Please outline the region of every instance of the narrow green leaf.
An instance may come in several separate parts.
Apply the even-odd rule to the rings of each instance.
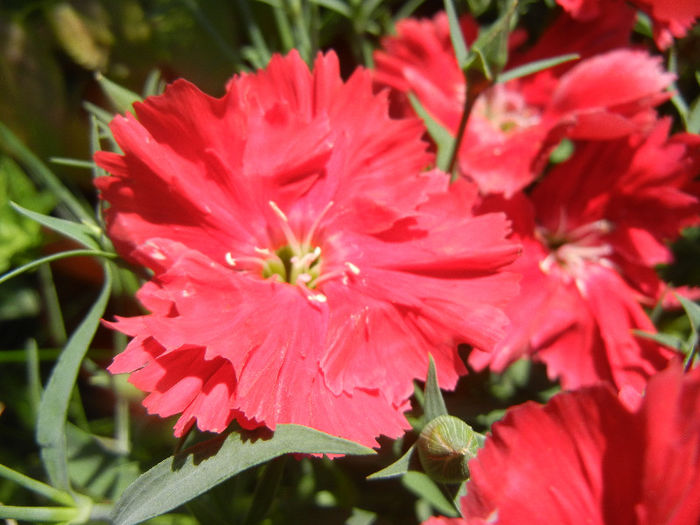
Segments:
[[[80,159],[67,158],[61,157],[50,157],[50,162],[54,164],[67,166],[72,167],[88,169],[92,169],[94,166],[94,162]]]
[[[42,389],[39,362],[39,350],[35,339],[30,339],[26,345],[26,353],[27,389],[27,398],[31,408],[32,420],[35,420],[38,414],[38,409],[42,393]]]
[[[237,0],[236,2],[242,14],[244,25],[247,28],[250,39],[253,45],[251,49],[255,52],[250,54],[250,58],[255,58],[253,63],[254,67],[264,67],[269,62],[271,55],[270,51],[265,40],[263,32],[251,12],[248,0]],[[247,55],[245,48],[240,51],[243,56]]]
[[[437,147],[436,166],[443,171],[447,171],[451,153],[453,146],[454,138],[448,130],[434,119],[427,111],[415,95],[409,92],[408,95],[409,100],[415,112],[423,121],[430,135]]]
[[[686,361],[685,368],[687,370],[691,367],[698,351],[698,344],[700,321],[700,306],[696,303],[676,293],[677,298],[681,303],[689,319],[691,330],[691,334],[686,343],[686,347],[688,351],[688,356]]]
[[[452,0],[444,0],[444,5],[448,18],[450,30],[450,35],[451,41],[460,69],[464,70],[464,66],[466,65],[468,58],[468,50],[459,22],[459,18]]]
[[[269,439],[251,437],[247,432],[245,438],[236,432],[197,445],[163,461],[145,473],[127,488],[116,504],[112,520],[113,525],[131,525],[161,514],[179,506],[229,478],[251,467],[288,453],[316,454],[373,454],[373,450],[353,442],[326,434],[310,428],[291,424],[281,424]]]
[[[394,23],[394,24],[403,19],[408,17],[412,15],[416,9],[422,5],[426,0],[408,0],[398,9],[392,18]]]
[[[0,149],[5,151],[16,160],[25,166],[29,173],[55,195],[78,219],[87,224],[96,224],[88,204],[81,201],[67,189],[54,173],[25,146],[4,124],[0,123]]]
[[[310,0],[314,3],[330,10],[334,11],[348,19],[352,19],[353,12],[350,6],[344,2],[340,0]]]
[[[48,485],[27,476],[10,468],[0,464],[0,476],[21,486],[26,489],[41,495],[57,503],[65,505],[73,505],[74,501],[72,497],[69,493],[56,489]]]
[[[123,113],[129,111],[133,111],[133,103],[143,101],[140,95],[108,79],[99,72],[95,74],[95,78],[98,83],[107,97],[118,112]]]
[[[54,368],[42,396],[37,424],[37,442],[41,448],[41,457],[53,486],[63,490],[70,490],[67,470],[65,429],[67,409],[83,358],[93,338],[106,307],[111,290],[112,280],[112,269],[106,261],[103,265],[105,279],[100,295],[76,330],[69,339]]]
[[[439,416],[448,414],[439,385],[436,372],[435,364],[431,355],[429,358],[429,365],[427,377],[425,385],[425,403],[424,410],[426,423],[434,419]]]
[[[108,125],[114,117],[114,114],[94,104],[87,101],[83,101],[83,107],[90,115],[94,117],[100,122],[106,125]]]
[[[58,253],[43,257],[21,266],[12,271],[11,271],[0,276],[0,284],[21,274],[36,268],[46,263],[61,259],[80,256],[91,256],[111,258],[117,257],[114,253],[105,252],[96,250],[82,249],[78,249],[76,250],[71,250]]]
[[[368,480],[381,479],[385,479],[403,475],[408,472],[415,448],[415,443],[396,461],[383,469],[376,472],[366,477]]]
[[[38,213],[25,208],[11,201],[10,204],[15,211],[39,223],[48,228],[74,240],[87,248],[95,249],[99,249],[99,245],[93,234],[99,234],[100,230],[94,226],[90,226]]]
[[[353,507],[351,516],[346,520],[345,525],[372,525],[377,522],[378,517],[376,513],[355,507]]]
[[[676,294],[677,299],[680,301],[690,321],[691,329],[693,334],[697,334],[700,329],[700,306],[696,303],[684,297],[679,294]]]
[[[675,335],[663,333],[652,333],[639,330],[633,330],[634,335],[655,341],[660,344],[678,351],[686,351],[686,346],[685,341]]]
[[[160,69],[154,69],[149,72],[145,81],[144,86],[142,92],[144,99],[150,96],[158,95],[162,93],[165,87],[165,83],[162,76]]]
[[[686,130],[691,133],[698,134],[700,133],[700,95],[692,103],[689,109],[686,122],[687,126]]]
[[[413,493],[426,500],[440,513],[449,517],[457,517],[459,514],[453,503],[447,499],[438,486],[426,475],[421,472],[409,471],[402,477],[402,484]]]
[[[225,57],[234,64],[238,62],[239,58],[235,48],[230,45],[222,36],[211,21],[205,14],[201,8],[198,1],[194,0],[180,0],[191,12],[196,20],[213,41]]]
[[[514,79],[526,76],[558,65],[569,61],[578,60],[581,56],[575,53],[570,53],[536,61],[511,69],[499,75],[496,83],[504,83]]]

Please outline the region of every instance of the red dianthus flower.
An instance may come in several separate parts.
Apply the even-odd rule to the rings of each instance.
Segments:
[[[502,193],[509,196],[531,183],[543,168],[553,148],[565,137],[584,140],[609,140],[652,127],[656,117],[653,107],[670,97],[665,91],[674,78],[663,70],[660,57],[654,57],[643,51],[619,48],[627,43],[632,25],[631,11],[623,5],[601,24],[576,23],[564,14],[548,29],[534,48],[524,53],[513,51],[509,57],[508,68],[532,61],[567,53],[579,53],[583,60],[491,87],[477,99],[469,118],[458,156],[460,172],[477,183],[483,193]],[[377,85],[394,88],[397,111],[403,114],[413,114],[403,94],[412,92],[432,116],[452,133],[456,134],[462,114],[466,89],[464,77],[458,66],[450,40],[448,19],[444,13],[440,13],[431,20],[405,20],[397,24],[397,36],[383,39],[383,50],[375,53]],[[465,40],[474,38],[476,31],[470,19],[464,18]]]
[[[601,385],[555,396],[544,407],[531,402],[509,410],[504,419],[493,426],[493,435],[487,438],[485,446],[469,464],[471,478],[467,485],[467,495],[461,500],[464,519],[432,518],[428,523],[432,525],[457,525],[495,523],[502,525],[540,524],[691,525],[700,521],[700,416],[700,368],[684,374],[676,363],[651,379],[639,407],[631,408],[621,401],[609,387]]]
[[[490,349],[503,334],[507,320],[500,307],[515,293],[517,277],[499,270],[515,258],[518,247],[505,240],[510,225],[502,213],[476,217],[463,213],[473,205],[475,190],[467,184],[447,194],[447,175],[423,169],[433,160],[421,138],[423,128],[418,120],[390,120],[386,95],[373,95],[369,72],[359,70],[345,83],[340,79],[336,55],[318,56],[312,73],[295,52],[284,58],[275,55],[266,70],[233,78],[223,98],[210,98],[185,81],[177,81],[162,94],[135,105],[136,116],[117,117],[110,126],[124,154],[98,152],[95,162],[112,174],[96,182],[109,206],[106,213],[108,232],[122,255],[151,269],[154,275],[137,295],[150,314],[107,323],[134,338],[109,368],[112,373],[131,372],[130,382],[150,394],[143,401],[149,412],[165,416],[182,413],[174,429],[178,437],[195,423],[202,430],[221,432],[235,418],[243,427],[298,423],[373,446],[379,433],[396,438],[408,426],[402,413],[407,407],[413,379],[423,376],[429,352],[434,355],[444,387],[452,387],[465,369],[455,349],[459,341]]]
[[[670,121],[660,121],[649,137],[632,136],[618,141],[578,143],[572,158],[554,168],[534,189],[530,197],[520,194],[509,200],[493,197],[486,199],[483,210],[505,210],[514,223],[514,237],[523,244],[523,256],[514,263],[513,270],[522,274],[521,293],[506,309],[512,323],[507,336],[489,353],[475,351],[470,356],[471,363],[479,369],[488,363],[493,370],[501,370],[524,354],[546,362],[550,376],[560,378],[565,388],[576,388],[602,380],[611,381],[619,390],[626,386],[642,392],[647,378],[665,366],[672,353],[652,341],[635,337],[633,329],[654,332],[653,325],[640,305],[640,300],[652,305],[665,289],[655,270],[654,265],[671,262],[672,254],[664,243],[677,237],[682,227],[697,223],[700,218],[697,198],[690,193],[700,151],[700,141],[695,135],[683,134],[668,137]]]

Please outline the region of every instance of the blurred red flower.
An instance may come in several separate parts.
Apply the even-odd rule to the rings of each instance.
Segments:
[[[699,200],[691,192],[700,154],[700,138],[685,133],[668,137],[670,121],[664,120],[646,137],[635,135],[615,141],[578,143],[574,155],[566,162],[556,166],[538,184],[529,197],[520,194],[507,201],[499,196],[486,199],[483,210],[505,210],[514,223],[514,238],[523,244],[524,254],[513,264],[513,270],[522,274],[521,293],[506,309],[512,323],[508,334],[491,353],[473,351],[469,360],[477,369],[488,365],[498,372],[525,354],[546,362],[550,376],[560,378],[564,388],[575,388],[602,380],[611,381],[619,390],[626,386],[642,391],[648,377],[665,366],[672,352],[648,340],[635,337],[633,328],[653,333],[655,328],[638,302],[645,301],[651,305],[660,298],[664,285],[655,271],[655,265],[671,262],[672,255],[665,242],[677,238],[682,227],[698,223],[700,216]]]
[[[185,81],[177,81],[162,94],[135,105],[136,116],[117,117],[110,126],[124,154],[98,152],[96,162],[113,175],[96,181],[106,202],[108,232],[122,255],[151,269],[154,275],[137,295],[150,314],[107,323],[134,338],[109,368],[112,373],[132,372],[130,382],[150,394],[143,401],[150,412],[165,416],[182,413],[174,431],[179,437],[195,423],[202,430],[221,432],[234,419],[245,427],[300,423],[374,447],[376,435],[399,436],[408,425],[403,416],[415,379],[425,376],[428,352],[435,357],[443,387],[451,388],[465,369],[455,349],[459,341],[490,349],[504,333],[508,321],[500,308],[517,290],[517,277],[499,270],[514,259],[519,247],[505,240],[510,226],[503,213],[474,217],[465,212],[476,200],[476,189],[464,183],[448,194],[445,173],[423,170],[433,161],[421,139],[423,128],[417,119],[390,120],[386,95],[373,95],[370,73],[360,69],[344,84],[334,53],[318,56],[312,73],[294,51],[286,57],[275,56],[265,70],[233,78],[223,98],[210,98]]]
[[[684,374],[676,363],[651,379],[639,406],[633,408],[622,402],[609,387],[600,385],[556,396],[543,406],[530,402],[509,410],[503,420],[494,424],[493,435],[487,438],[485,446],[469,464],[471,478],[467,485],[467,495],[461,500],[464,519],[432,518],[429,525],[497,523],[503,525],[540,524],[695,525],[700,519],[700,368]]]
[[[552,150],[564,137],[589,140],[609,140],[652,127],[656,117],[653,107],[670,98],[665,91],[675,77],[663,70],[661,59],[642,51],[619,48],[628,42],[632,19],[630,10],[622,5],[602,24],[577,23],[564,14],[548,29],[534,48],[526,52],[511,51],[507,69],[527,62],[573,52],[579,53],[583,60],[490,87],[478,98],[472,111],[460,147],[458,160],[461,173],[476,182],[483,193],[502,193],[509,196],[531,183],[543,168]],[[413,114],[404,93],[413,93],[432,116],[455,135],[463,110],[466,87],[452,48],[446,14],[440,13],[431,20],[405,20],[397,24],[397,36],[383,39],[383,50],[375,53],[376,68],[375,83],[395,89],[396,109],[400,114]],[[465,38],[468,42],[476,36],[475,24],[466,17],[463,21]],[[511,44],[517,44],[519,37],[515,34]]]
[[[654,38],[660,49],[666,49],[673,43],[673,39],[683,37],[700,15],[700,3],[696,0],[630,0],[632,4],[636,6],[652,18]],[[615,9],[618,5],[623,4],[622,0],[557,0],[557,2],[573,16],[586,20],[607,17],[609,9]]]

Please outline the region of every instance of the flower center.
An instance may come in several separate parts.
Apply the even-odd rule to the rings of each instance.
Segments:
[[[292,284],[302,283],[308,288],[312,289],[316,287],[316,282],[321,274],[321,248],[317,246],[312,249],[309,245],[295,246],[286,245],[277,250],[265,259],[262,268],[262,274],[264,278],[274,278]]]
[[[501,85],[495,85],[477,100],[475,111],[490,123],[495,130],[507,134],[518,129],[525,128],[538,124],[540,120],[539,112],[528,104],[520,93]]]
[[[224,255],[227,264],[239,271],[256,274],[266,279],[272,279],[293,285],[297,285],[302,289],[308,290],[316,288],[322,283],[334,279],[340,279],[346,286],[350,280],[360,274],[360,269],[348,260],[337,268],[332,268],[322,274],[322,248],[313,242],[322,218],[334,203],[330,201],[304,235],[300,238],[294,232],[285,213],[273,201],[269,201],[270,207],[279,220],[279,227],[288,243],[273,251],[266,248],[254,248],[256,255],[234,256],[230,251]],[[307,294],[308,300],[325,303],[326,297],[322,292]]]
[[[613,253],[613,249],[602,237],[610,232],[613,226],[609,221],[599,220],[578,227],[567,232],[551,232],[541,227],[537,228],[536,235],[550,250],[549,255],[540,262],[540,267],[545,273],[549,273],[555,267],[560,267],[575,276],[582,270],[586,263],[592,262],[608,266],[613,264],[608,257]]]

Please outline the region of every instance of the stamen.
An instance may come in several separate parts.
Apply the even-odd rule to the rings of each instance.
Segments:
[[[301,247],[295,235],[291,229],[287,216],[283,212],[274,201],[270,200],[268,203],[277,216],[282,220],[280,222],[283,233],[287,241],[293,252],[297,254],[302,252]]]
[[[267,202],[273,210],[283,221],[283,222],[288,223],[288,219],[287,217],[274,201],[271,200]]]
[[[233,267],[239,266],[240,263],[250,263],[256,265],[264,266],[268,260],[258,257],[254,257],[246,256],[234,258],[231,252],[227,252],[225,255],[225,259],[228,264]]]
[[[360,270],[357,266],[352,263],[348,261],[347,261],[344,263],[348,268],[354,275],[358,275],[360,274]]]
[[[333,206],[334,202],[333,201],[329,201],[312,225],[309,231],[306,235],[304,239],[304,244],[309,245],[312,243],[313,237],[322,219],[329,209]]]
[[[328,302],[327,301],[327,297],[324,295],[320,293],[316,294],[306,296],[311,301],[316,301],[322,303]]]
[[[612,222],[602,219],[582,225],[568,232],[569,239],[581,241],[585,239],[586,237],[597,234],[606,234],[611,232],[613,228]]]

